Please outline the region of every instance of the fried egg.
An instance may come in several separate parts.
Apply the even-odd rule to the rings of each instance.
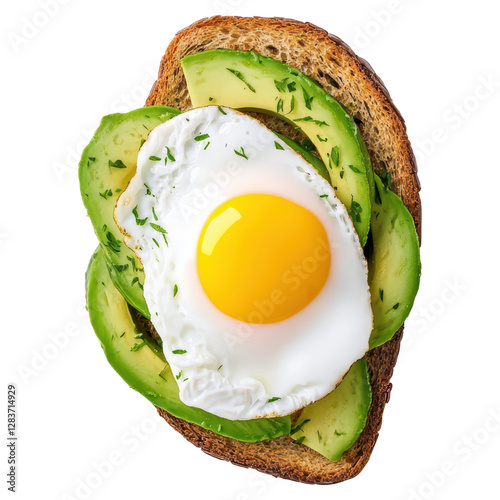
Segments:
[[[184,403],[228,419],[237,420],[286,415],[325,396],[334,389],[352,364],[367,352],[372,320],[366,262],[350,217],[330,185],[307,162],[257,120],[228,108],[208,106],[184,113],[154,128],[138,154],[137,172],[117,202],[114,216],[124,235],[125,242],[141,259],[145,271],[144,294],[154,326],[162,339],[164,353],[179,386],[179,397]]]

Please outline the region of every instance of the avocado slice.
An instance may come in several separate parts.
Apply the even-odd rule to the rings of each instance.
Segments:
[[[370,226],[371,206],[370,196],[371,162],[363,147],[363,142],[359,130],[351,117],[336,100],[309,78],[293,68],[274,59],[249,51],[240,51],[221,49],[202,52],[184,57],[181,62],[193,106],[198,107],[213,104],[239,109],[269,113],[300,128],[311,140],[328,170],[331,182],[341,202],[347,207],[362,245],[366,242]]]
[[[350,448],[358,438],[365,426],[367,417],[371,402],[371,390],[366,361],[363,357],[354,363],[335,390],[320,400],[303,408],[291,432],[295,442],[308,446],[332,461],[336,461],[340,459],[344,451]]]
[[[400,198],[389,189],[390,179],[385,174],[385,183],[375,174],[375,194],[373,208],[371,228],[371,241],[366,247],[368,266],[368,282],[370,287],[373,316],[373,329],[369,344],[370,350],[390,340],[402,325],[411,310],[419,286],[421,267],[419,252],[419,242],[413,219]]]
[[[200,409],[187,406],[179,399],[177,383],[165,359],[160,345],[134,322],[131,308],[114,285],[109,274],[102,245],[92,256],[86,275],[86,287],[87,305],[92,325],[110,364],[130,386],[142,394],[155,405],[182,419],[196,424],[224,436],[247,442],[254,442],[289,434],[291,426],[290,416],[285,417],[239,421],[233,421],[218,417]]]
[[[162,106],[153,106],[135,110],[124,114],[117,113],[104,117],[90,142],[83,152],[79,165],[79,176],[82,199],[108,263],[113,282],[128,302],[149,319],[149,312],[143,294],[144,273],[140,262],[135,255],[123,242],[123,237],[114,220],[114,208],[120,192],[124,190],[136,171],[136,163],[139,150],[151,130],[159,124],[180,113],[176,109]]]

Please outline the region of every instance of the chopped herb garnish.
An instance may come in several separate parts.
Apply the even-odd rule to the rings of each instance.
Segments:
[[[156,156],[151,156],[150,155],[149,160],[157,162],[155,161],[161,161],[161,158],[160,158]]]
[[[283,99],[279,99],[277,105],[277,112],[283,111],[283,106],[284,104]]]
[[[330,164],[332,164],[336,166],[337,168],[339,165],[339,148],[340,147],[336,146],[332,148],[330,155]]]
[[[152,212],[155,220],[158,221],[158,218],[155,212],[154,205],[152,208]]]
[[[352,165],[349,165],[349,167],[353,172],[358,173],[362,173],[358,168]]]
[[[120,250],[121,242],[115,238],[113,234],[109,231],[106,232],[106,236],[108,242],[105,246],[109,248],[112,251],[119,254]],[[104,226],[105,230],[106,231],[108,227]]]
[[[339,174],[341,179],[343,179],[344,175],[345,172],[343,168],[342,169]]]
[[[136,272],[143,269],[141,269],[137,268],[135,258],[130,256],[127,256],[127,258],[131,263],[133,271]]]
[[[210,144],[210,141],[208,141],[204,148],[205,151],[209,146]]]
[[[302,444],[305,438],[305,436],[302,436],[297,439],[292,441],[292,443],[297,444]]]
[[[397,303],[391,308],[395,310],[398,309],[399,305],[399,303]]]
[[[278,90],[278,91],[282,93],[287,91],[290,92],[294,92],[296,89],[296,82],[291,79],[287,77],[280,81],[276,80],[274,80],[275,85]]]
[[[320,142],[327,142],[328,140],[328,138],[323,138],[318,134],[317,133],[317,137]]]
[[[146,195],[152,195],[151,189],[149,187],[145,182],[144,185],[146,188]]]
[[[167,154],[166,159],[171,160],[169,161],[175,162],[176,160],[174,156],[173,156],[169,147],[167,146],[165,146],[166,150],[167,150]],[[165,159],[165,163],[166,165],[166,161]]]
[[[209,97],[209,99],[207,100],[212,101],[213,99],[213,97]]]
[[[93,162],[97,159],[94,157],[88,157],[87,166],[89,166],[91,162]]]
[[[128,268],[130,266],[127,264],[119,265],[113,264],[114,269],[118,272],[122,272]]]
[[[328,126],[328,124],[327,122],[314,119],[310,116],[305,116],[307,117],[299,118],[298,118],[293,121],[298,122],[302,121],[307,122],[312,122],[317,125],[320,126],[324,126],[324,125]]]
[[[339,436],[339,437],[343,435],[345,434],[341,432],[340,432],[335,429],[334,431],[334,435]]]
[[[141,290],[143,290],[143,286],[140,282],[138,277],[134,277],[131,283],[132,285],[133,286],[136,282],[137,284]]]
[[[295,97],[293,94],[292,97],[290,105],[290,109],[289,113],[290,113],[294,110],[295,104]]]
[[[357,222],[361,222],[361,215],[362,209],[361,205],[357,202],[353,200],[352,195],[351,197],[351,206],[349,212],[353,220]]]
[[[133,208],[132,212],[136,220],[136,224],[140,226],[143,226],[146,222],[148,219],[148,217],[141,219],[139,218],[138,213],[138,205],[137,205]]]
[[[317,430],[318,440],[320,443],[322,440],[322,436],[319,430]]]
[[[323,194],[318,197],[322,198],[327,198],[328,196],[328,194]]]
[[[298,425],[290,431],[290,434],[294,434],[300,430],[301,430],[304,425],[310,421],[310,419],[306,419],[303,421]]]
[[[309,138],[305,138],[301,141],[300,146],[307,151],[312,151],[314,147],[314,145],[310,139]]]
[[[195,137],[194,140],[199,142],[209,138],[209,134],[202,134]]]
[[[283,146],[281,144],[276,141],[274,141],[275,145],[275,148],[278,150],[284,150]]]
[[[163,228],[159,225],[154,223],[150,223],[150,226],[156,231],[162,234],[163,237],[165,242],[167,245],[168,247],[168,243],[165,235],[169,233]]]
[[[380,175],[383,184],[386,191],[389,189],[390,189],[391,183],[391,173],[384,169],[381,174],[381,177]]]
[[[174,284],[173,291],[173,297],[175,297],[177,295],[178,291],[178,285],[176,284]]]
[[[99,193],[101,197],[102,197],[106,200],[112,196],[113,194],[113,193],[111,189],[108,189],[101,193]]]
[[[125,330],[122,334],[121,333],[119,337],[122,338],[125,334]]]
[[[136,351],[145,345],[146,345],[146,342],[144,341],[140,342],[142,343],[138,343],[134,344],[130,350],[134,352]]]
[[[159,249],[160,246],[158,242],[155,238],[152,238],[153,241]]]
[[[179,355],[187,353],[187,351],[183,349],[177,349],[172,351],[173,354],[177,354]]]
[[[273,397],[269,399],[268,399],[266,403],[266,404],[269,403],[282,399],[279,397]]]
[[[117,188],[115,191],[115,193],[119,193],[123,190],[121,188]]]
[[[221,369],[223,365],[222,364],[218,367],[217,371],[219,371]]]
[[[384,291],[383,289],[379,289],[379,292],[380,300],[383,301]]]
[[[120,169],[127,168],[127,166],[119,159],[114,162],[110,160],[109,161],[108,163],[109,167],[120,168]]]
[[[239,71],[229,68],[225,68],[234,75],[244,83],[248,88],[251,92],[255,93],[256,91],[247,81],[243,75]]]
[[[221,106],[218,106],[218,107],[219,113],[220,111],[223,115],[227,115],[227,113],[223,110]]]
[[[181,378],[182,374],[182,370],[176,375],[176,379],[179,380]]]
[[[303,86],[302,88],[305,105],[309,110],[313,109],[311,107],[311,103],[313,99],[313,97],[309,96],[305,88]]]
[[[242,146],[240,151],[234,150],[235,153],[239,156],[244,158],[248,160],[249,159],[246,155],[243,147]]]

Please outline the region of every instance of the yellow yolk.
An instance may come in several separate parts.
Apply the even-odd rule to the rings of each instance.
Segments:
[[[250,323],[273,323],[290,317],[305,308],[318,294],[324,285],[329,274],[331,258],[330,247],[325,229],[317,217],[307,209],[286,199],[277,196],[264,194],[247,194],[230,199],[211,213],[201,233],[197,251],[197,265],[199,277],[203,288],[213,304],[222,312],[236,319]]]

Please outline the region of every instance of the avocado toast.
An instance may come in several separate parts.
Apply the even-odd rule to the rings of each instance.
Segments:
[[[420,204],[415,162],[402,120],[379,79],[365,62],[357,58],[342,42],[310,24],[278,19],[216,17],[197,22],[174,37],[162,61],[159,77],[147,101],[148,109],[106,118],[82,157],[79,171],[83,198],[101,245],[92,260],[87,277],[87,295],[92,324],[114,369],[133,387],[150,399],[167,422],[192,442],[214,456],[281,477],[309,483],[335,483],[357,475],[366,463],[377,438],[402,334],[402,322],[409,311],[418,287],[419,265],[417,236],[420,232]],[[141,263],[125,245],[113,218],[113,207],[135,171],[136,156],[151,128],[191,108],[210,104],[245,110],[287,140],[290,146],[332,180],[353,221],[369,262],[372,302],[376,332],[370,339],[371,350],[350,371],[331,394],[289,416],[241,421],[225,420],[184,404],[179,400],[176,382],[162,352],[162,343],[149,321],[149,312],[144,299]],[[332,141],[344,133],[336,150]],[[125,141],[129,155],[125,157],[122,145]],[[388,251],[391,258],[383,260]]]

